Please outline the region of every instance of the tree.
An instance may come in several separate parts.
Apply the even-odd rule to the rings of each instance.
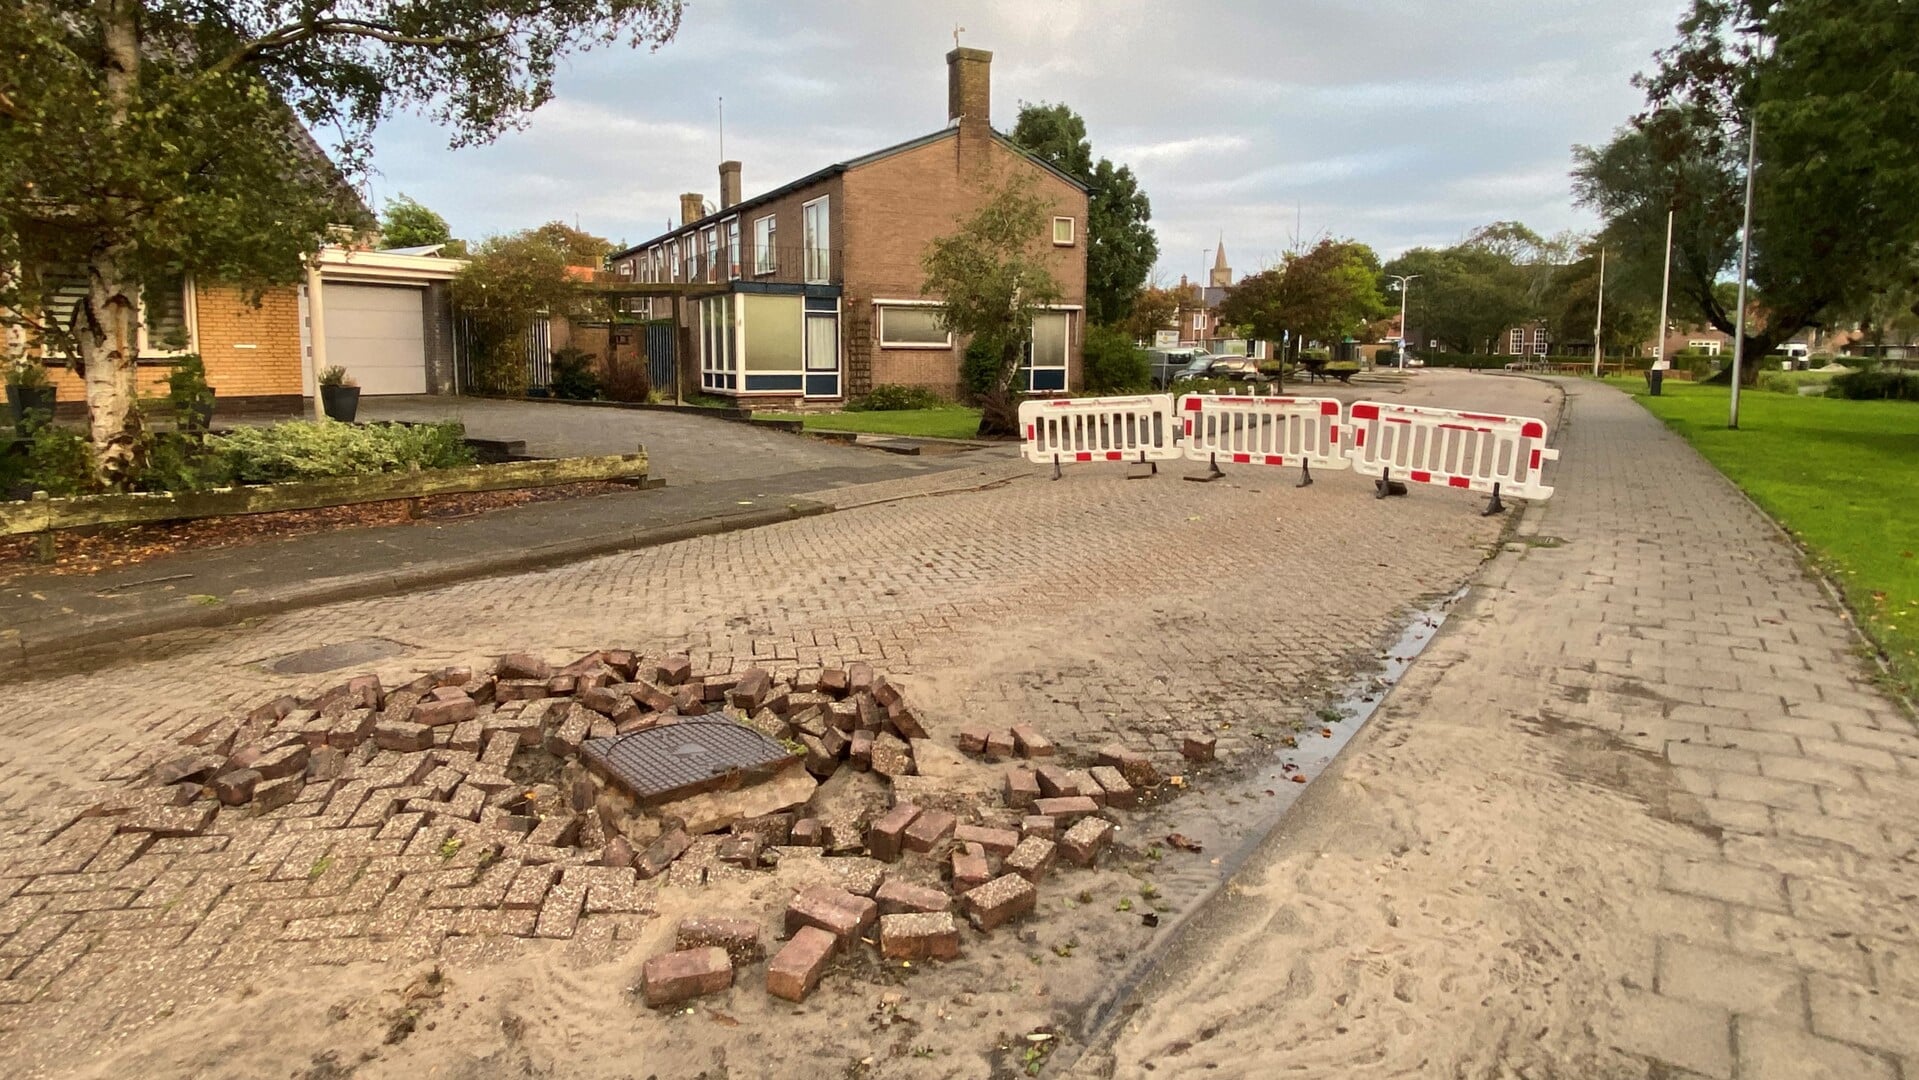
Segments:
[[[1498,247],[1469,241],[1444,249],[1416,248],[1403,253],[1384,268],[1386,276],[1418,276],[1409,303],[1407,338],[1415,341],[1436,340],[1449,349],[1466,354],[1490,352],[1502,332],[1535,316],[1539,306],[1528,297],[1533,276]]]
[[[382,214],[379,227],[383,246],[389,248],[406,248],[442,244],[451,240],[450,227],[443,217],[402,192],[387,203]]]
[[[1647,290],[1647,274],[1609,249],[1605,270],[1605,290],[1601,345],[1608,351],[1628,350],[1640,346],[1657,333],[1658,279],[1653,277]],[[1541,299],[1538,315],[1545,321],[1556,352],[1563,343],[1590,341],[1598,312],[1599,274],[1598,241],[1553,277]]]
[[[1746,325],[1745,355],[1760,357],[1804,328],[1868,305],[1873,295],[1910,286],[1919,270],[1912,253],[1919,244],[1919,166],[1907,150],[1919,137],[1919,38],[1911,33],[1909,5],[1887,0],[1695,0],[1675,45],[1660,54],[1657,69],[1641,79],[1649,106],[1605,147],[1576,149],[1575,184],[1579,199],[1606,217],[1609,234],[1660,261],[1667,210],[1675,212],[1675,295],[1721,332],[1734,333],[1738,312],[1717,295],[1723,277],[1737,266],[1750,120],[1756,110],[1758,127],[1750,281],[1766,299]],[[1757,363],[1746,365],[1747,378],[1756,378]]]
[[[1293,358],[1305,341],[1336,342],[1363,332],[1366,324],[1383,316],[1387,308],[1379,292],[1379,260],[1368,246],[1353,241],[1324,239],[1311,249],[1287,253],[1279,267],[1245,277],[1229,291],[1218,309],[1221,320],[1249,328],[1254,336],[1271,340],[1287,339]]]
[[[1177,288],[1148,285],[1139,290],[1131,303],[1129,312],[1119,325],[1135,340],[1152,343],[1158,330],[1175,328],[1178,310],[1191,298],[1190,290],[1183,291]]]
[[[607,255],[615,249],[612,241],[583,231],[556,220],[547,223],[531,231],[532,235],[563,252],[571,265],[601,268]]]
[[[1047,266],[1050,253],[1050,205],[1032,191],[1030,182],[1016,176],[987,191],[979,208],[959,223],[956,232],[931,241],[922,257],[923,295],[937,296],[943,325],[997,353],[996,367],[982,397],[981,436],[1018,434],[1017,407],[1020,395],[1015,383],[1021,369],[1036,314],[1059,298],[1061,288]]]
[[[524,344],[526,331],[541,314],[571,311],[580,295],[579,284],[568,275],[569,254],[540,229],[486,239],[451,282],[451,300],[472,328],[470,340],[478,359],[475,374],[476,388],[484,392],[515,396],[525,392],[527,376]]]
[[[1157,240],[1151,225],[1151,204],[1130,168],[1100,157],[1095,163],[1083,119],[1064,104],[1023,104],[1012,137],[1015,143],[1089,187],[1088,219],[1086,226],[1088,320],[1103,325],[1115,325],[1127,317],[1158,256]]]
[[[557,61],[570,52],[619,41],[658,46],[677,32],[681,0],[233,0],[98,0],[85,4],[11,0],[0,21],[0,237],[0,277],[0,317],[70,351],[85,382],[91,435],[103,480],[119,484],[136,469],[141,445],[134,381],[141,286],[193,273],[253,288],[293,282],[336,225],[368,225],[344,182],[366,170],[374,125],[400,107],[419,106],[451,128],[456,146],[488,140],[549,99]],[[46,327],[33,294],[34,265],[83,267],[87,288],[70,326]],[[309,139],[304,127],[338,132],[335,168]]]

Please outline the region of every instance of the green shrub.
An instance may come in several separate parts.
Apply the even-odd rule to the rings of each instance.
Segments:
[[[20,482],[30,491],[44,491],[54,497],[86,494],[97,490],[94,455],[86,435],[74,430],[49,424],[36,429],[26,456]]]
[[[1148,354],[1135,345],[1130,335],[1115,328],[1095,325],[1087,327],[1083,342],[1083,381],[1086,390],[1117,393],[1151,389],[1151,362]]]
[[[223,459],[222,467],[233,482],[246,484],[315,479],[454,467],[473,464],[473,454],[464,442],[464,426],[455,421],[424,425],[352,425],[298,421],[263,427],[245,427],[208,441],[210,449]]]
[[[550,389],[554,398],[574,400],[592,400],[598,398],[601,392],[600,380],[593,368],[594,357],[584,350],[570,346],[552,353]]]
[[[996,377],[1000,360],[1000,351],[997,345],[983,338],[976,338],[969,342],[961,368],[961,388],[966,401],[978,402],[990,390]]]
[[[168,398],[172,408],[176,426],[183,431],[205,431],[210,421],[214,405],[215,395],[207,382],[203,360],[198,354],[188,354],[175,361],[167,376]]]
[[[884,384],[873,388],[868,394],[855,398],[847,403],[845,410],[851,412],[880,411],[906,411],[936,408],[948,403],[929,387],[892,384]]]
[[[1858,400],[1895,400],[1919,402],[1919,372],[1888,370],[1865,370],[1834,376],[1826,396]]]
[[[1771,371],[1761,371],[1758,376],[1755,385],[1756,389],[1766,392],[1790,394],[1798,394],[1798,383],[1781,372]]]
[[[608,361],[606,377],[602,389],[608,401],[635,403],[650,401],[652,389],[645,359],[625,359],[615,356]]]

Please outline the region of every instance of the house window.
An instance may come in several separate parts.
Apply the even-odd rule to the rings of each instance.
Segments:
[[[1053,243],[1057,246],[1072,246],[1075,242],[1075,220],[1070,217],[1053,217]]]
[[[802,238],[805,278],[807,283],[827,283],[831,280],[829,196],[822,197],[802,205]]]
[[[193,344],[189,315],[191,288],[184,276],[160,276],[142,287],[139,298],[140,316],[135,346],[139,356],[162,356],[188,352]],[[42,269],[38,277],[43,296],[41,317],[49,325],[68,331],[73,331],[89,287],[88,276],[82,268],[74,267]]]
[[[761,275],[774,273],[777,269],[777,261],[775,245],[776,237],[776,218],[773,214],[756,219],[754,226],[755,273]]]
[[[1026,381],[1027,391],[1036,393],[1063,392],[1067,389],[1067,363],[1071,326],[1071,314],[1067,312],[1043,312],[1033,319],[1031,339],[1027,348]]]
[[[1533,337],[1533,352],[1537,355],[1546,355],[1548,351],[1548,337],[1546,329],[1542,326],[1534,328]]]
[[[704,254],[701,276],[702,280],[710,283],[716,281],[719,258],[719,233],[717,227],[710,226],[703,230]]]
[[[728,281],[741,277],[741,233],[739,220],[735,218],[724,223],[726,246],[726,274]]]
[[[1520,328],[1512,328],[1509,334],[1509,354],[1518,355],[1524,351],[1524,330]]]
[[[1262,360],[1268,359],[1268,343],[1263,340],[1257,340],[1250,343],[1249,359]]]
[[[679,282],[681,269],[678,259],[678,252],[677,243],[670,242],[666,245],[665,254],[668,275],[667,282]]]
[[[739,354],[735,295],[731,293],[699,300],[693,307],[695,336],[700,354],[702,388],[710,391],[733,392],[738,389]]]
[[[1204,313],[1195,313],[1193,316],[1193,329],[1195,337],[1203,336],[1205,329],[1205,321],[1206,317]]]
[[[941,322],[939,308],[927,306],[880,306],[878,310],[881,346],[891,348],[947,349],[952,345],[952,334]]]

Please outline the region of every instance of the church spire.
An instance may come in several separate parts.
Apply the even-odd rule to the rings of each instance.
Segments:
[[[1225,288],[1232,286],[1232,272],[1228,264],[1224,249],[1222,232],[1216,251],[1216,257],[1210,276],[1209,284],[1213,287]]]

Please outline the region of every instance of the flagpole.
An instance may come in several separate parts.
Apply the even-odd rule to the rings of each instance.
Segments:
[[[1652,394],[1659,395],[1664,373],[1667,369],[1667,328],[1668,324],[1672,251],[1675,212],[1669,208],[1663,269],[1661,306],[1658,327],[1657,349],[1654,370],[1661,373],[1652,381]]]

